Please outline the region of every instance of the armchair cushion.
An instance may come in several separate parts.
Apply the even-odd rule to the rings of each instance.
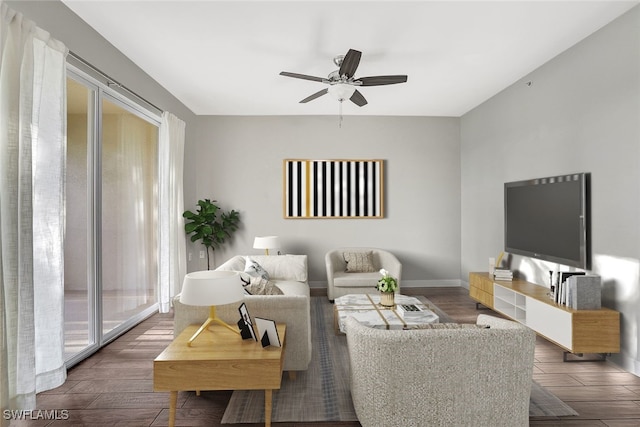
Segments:
[[[358,274],[346,272],[334,272],[333,281],[334,286],[339,287],[365,287],[370,288],[369,291],[374,292],[374,288],[377,282],[381,277],[380,273],[358,273]]]
[[[370,251],[366,251],[364,252],[343,252],[343,257],[346,263],[346,271],[350,273],[365,273],[377,271],[373,265],[372,252]]]

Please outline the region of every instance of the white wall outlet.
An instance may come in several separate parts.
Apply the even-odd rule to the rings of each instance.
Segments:
[[[191,252],[189,252],[188,255],[188,261],[191,262],[193,257],[193,253]]]
[[[200,253],[199,257],[202,259],[206,258],[205,257],[205,251],[200,251]]]

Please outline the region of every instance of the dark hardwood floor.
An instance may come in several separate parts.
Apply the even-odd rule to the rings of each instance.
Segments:
[[[154,393],[152,383],[153,360],[172,340],[172,314],[156,314],[70,370],[65,384],[59,388],[37,395],[38,410],[68,410],[68,420],[49,420],[11,421],[10,426],[167,426],[169,397],[168,393]],[[640,426],[640,378],[626,372],[609,362],[563,363],[560,348],[538,337],[535,359],[534,379],[550,390],[579,413],[579,417],[530,419],[531,426],[573,425],[578,426]],[[180,392],[178,397],[177,426],[218,426],[232,392],[217,392],[204,392],[198,397],[192,392]],[[405,289],[403,293],[424,295],[458,322],[474,322],[478,312],[494,313],[488,310],[477,311],[465,288],[437,288]],[[276,423],[277,426],[331,426],[358,427],[358,422],[332,423]],[[242,424],[251,427],[259,424]]]

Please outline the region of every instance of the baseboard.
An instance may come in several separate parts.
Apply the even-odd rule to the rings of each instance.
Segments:
[[[447,279],[445,280],[402,280],[401,285],[402,287],[411,288],[448,287],[461,287],[461,280],[455,279]]]
[[[321,288],[326,289],[327,287],[327,282],[325,281],[309,281],[309,287],[313,289],[316,288]]]
[[[633,374],[640,377],[640,361],[623,353],[619,353],[617,354],[613,354],[607,358],[611,362],[624,370]]]

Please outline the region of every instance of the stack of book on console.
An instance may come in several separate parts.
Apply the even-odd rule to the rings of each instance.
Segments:
[[[499,269],[497,267],[494,271],[494,278],[497,280],[506,280],[511,281],[513,278],[513,272],[509,270],[505,269]]]
[[[420,315],[423,310],[419,307],[415,305],[411,304],[397,304],[396,306],[396,310],[398,314],[404,318],[410,318],[413,316]]]

